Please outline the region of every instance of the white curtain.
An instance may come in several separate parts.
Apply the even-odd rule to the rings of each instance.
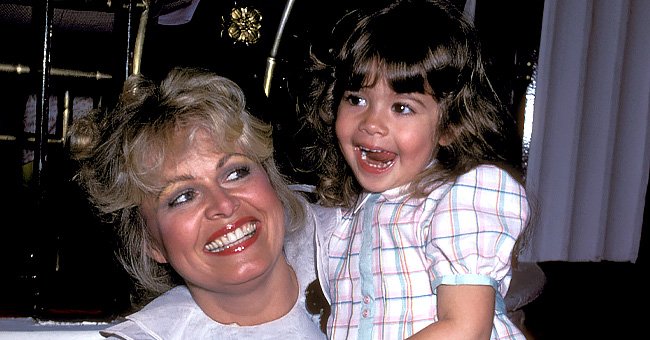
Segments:
[[[650,0],[546,0],[544,9],[531,140],[526,183],[529,192],[535,196],[539,215],[532,241],[523,256],[524,261],[600,261],[635,262],[638,256],[649,171],[650,63]]]

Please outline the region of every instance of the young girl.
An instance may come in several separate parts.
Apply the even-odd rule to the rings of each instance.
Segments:
[[[529,221],[529,207],[524,188],[514,174],[520,163],[520,144],[514,122],[497,97],[486,76],[475,29],[452,4],[443,1],[403,0],[372,12],[354,11],[344,17],[333,32],[334,44],[329,57],[316,59],[312,107],[309,118],[319,132],[320,171],[322,175],[317,189],[321,204],[342,207],[343,216],[338,224],[318,231],[320,283],[332,306],[327,331],[331,339],[396,339],[400,338],[473,339],[524,339],[522,332],[507,318],[504,301],[511,279],[511,259],[517,252],[518,239]]]

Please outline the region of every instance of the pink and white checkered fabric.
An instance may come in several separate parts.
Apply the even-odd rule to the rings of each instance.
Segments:
[[[528,220],[529,208],[524,188],[504,170],[494,166],[481,166],[462,176],[453,184],[443,186],[433,191],[428,197],[416,199],[400,194],[398,188],[379,194],[364,194],[364,201],[353,210],[344,214],[341,222],[328,230],[319,230],[320,245],[324,247],[321,283],[325,281],[332,307],[328,327],[328,335],[333,339],[404,339],[437,320],[435,288],[441,284],[480,284],[493,286],[498,294],[492,339],[524,339],[523,335],[506,316],[503,301],[511,279],[511,253],[516,240]]]

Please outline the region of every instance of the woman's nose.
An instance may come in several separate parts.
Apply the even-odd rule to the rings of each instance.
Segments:
[[[239,199],[234,195],[224,188],[219,187],[210,191],[210,194],[206,198],[207,202],[206,217],[210,219],[228,217],[234,214],[240,204]]]
[[[361,121],[360,122],[359,129],[364,132],[371,135],[379,134],[380,135],[384,135],[387,133],[388,129],[381,112],[374,108],[369,108],[365,113]]]

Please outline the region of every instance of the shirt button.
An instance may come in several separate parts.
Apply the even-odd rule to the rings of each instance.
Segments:
[[[363,298],[363,302],[366,304],[367,304],[371,301],[370,300],[369,296],[364,296]]]
[[[369,313],[367,309],[364,309],[362,312],[362,316],[365,318],[367,318]]]

